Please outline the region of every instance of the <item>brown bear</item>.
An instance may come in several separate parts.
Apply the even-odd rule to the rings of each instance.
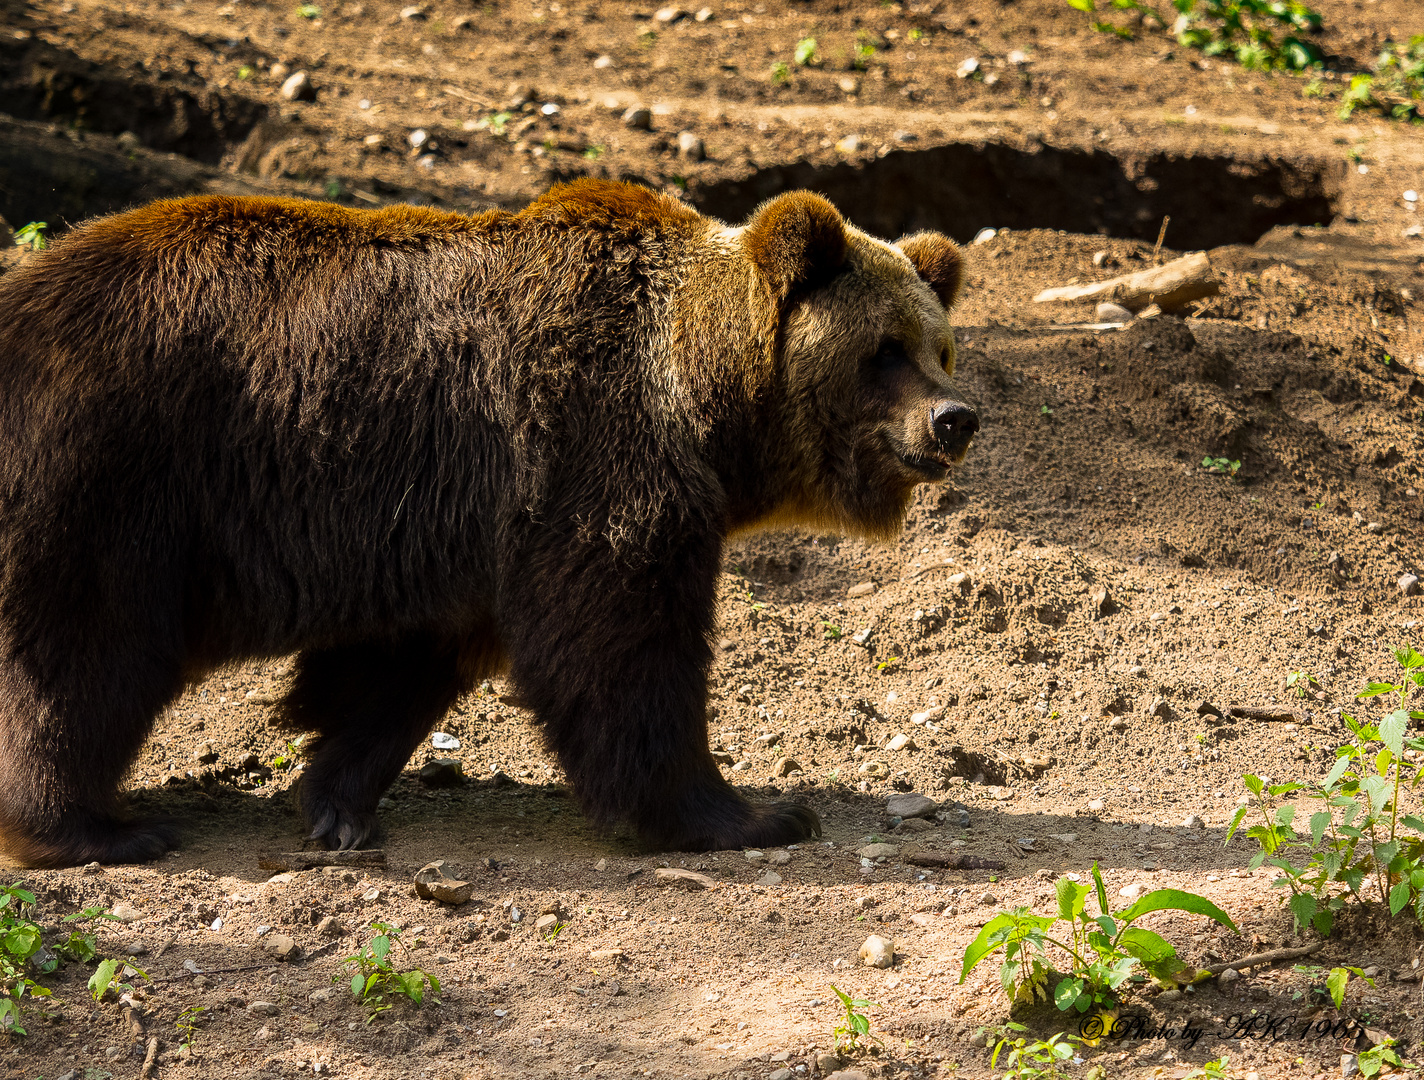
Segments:
[[[439,718],[476,681],[504,670],[537,718],[587,814],[601,825],[628,821],[654,849],[721,849],[793,842],[819,833],[817,815],[799,804],[751,805],[726,782],[709,752],[705,703],[716,584],[725,537],[738,531],[802,523],[884,538],[900,527],[915,485],[944,478],[979,426],[975,413],[949,392],[955,352],[946,314],[963,277],[957,248],[937,233],[884,244],[849,226],[825,199],[803,192],[776,197],[735,229],[641,187],[586,180],[554,189],[519,213],[466,215],[409,207],[359,211],[299,200],[205,197],[160,202],[82,226],[0,282],[0,843],[12,857],[45,866],[151,860],[176,841],[171,826],[122,817],[117,790],[157,715],[190,682],[235,659],[299,653],[282,709],[289,724],[319,733],[299,795],[315,840],[347,849],[373,833],[377,801]]]

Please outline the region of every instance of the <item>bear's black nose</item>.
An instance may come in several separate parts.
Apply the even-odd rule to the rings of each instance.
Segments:
[[[931,432],[937,444],[948,454],[957,455],[963,453],[972,437],[980,428],[978,416],[973,409],[961,402],[947,401],[932,407],[930,420]]]

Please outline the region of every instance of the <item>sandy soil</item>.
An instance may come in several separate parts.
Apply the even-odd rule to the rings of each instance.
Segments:
[[[1053,877],[1101,864],[1111,892],[1137,883],[1201,891],[1234,916],[1240,936],[1186,916],[1149,919],[1198,965],[1303,942],[1244,840],[1222,843],[1247,770],[1280,779],[1321,775],[1345,736],[1338,712],[1375,715],[1353,692],[1392,671],[1391,647],[1423,641],[1424,602],[1396,585],[1424,559],[1424,350],[1417,319],[1424,248],[1403,190],[1424,188],[1418,132],[1366,117],[1339,122],[1334,100],[1301,96],[1302,80],[1253,74],[1190,54],[1155,32],[1110,39],[1055,0],[908,5],[732,4],[662,22],[651,5],[578,4],[334,3],[307,19],[282,3],[1,2],[0,36],[0,215],[55,226],[154,195],[203,190],[292,192],[364,205],[407,199],[465,208],[519,204],[556,179],[585,174],[637,178],[732,219],[787,185],[823,189],[857,222],[886,234],[929,224],[968,241],[984,226],[1000,233],[968,248],[969,292],[957,313],[962,393],[980,408],[983,431],[953,487],[923,490],[900,541],[885,546],[799,532],[754,537],[729,551],[709,724],[730,776],[754,795],[804,798],[823,817],[824,840],[782,852],[656,853],[587,829],[538,744],[537,725],[497,681],[460,703],[440,727],[460,748],[422,750],[383,807],[385,865],[277,873],[263,859],[302,847],[292,796],[302,756],[268,721],[289,661],[245,664],[192,687],[160,721],[132,776],[136,806],[183,822],[183,848],[158,865],[10,873],[39,892],[41,923],[98,903],[133,920],[100,929],[101,953],[136,958],[136,1012],[88,1000],[88,966],[64,966],[0,1058],[6,1076],[137,1076],[153,1035],[157,1076],[530,1077],[763,1077],[824,1071],[838,1014],[831,983],[866,999],[879,1046],[844,1065],[880,1076],[988,1075],[974,1031],[1009,1014],[988,967],[958,983],[963,948],[1000,907],[1052,907]],[[1417,927],[1354,916],[1299,970],[1283,963],[1167,999],[1137,992],[1131,1008],[1154,1022],[1203,1027],[1202,1038],[1133,1038],[1089,1053],[1109,1077],[1171,1076],[1228,1053],[1234,1075],[1338,1076],[1355,1034],[1300,1034],[1323,1006],[1321,967],[1377,968],[1373,985],[1352,981],[1344,1017],[1417,1047],[1424,1036]],[[1092,310],[1032,304],[1039,289],[1148,267],[1163,214],[1171,215],[1163,257],[1209,247],[1224,291],[1189,310],[1114,331],[1062,330]],[[379,920],[406,928],[400,962],[440,978],[439,1004],[394,1007],[369,1022],[341,967]],[[1323,46],[1342,72],[1423,25],[1408,0],[1327,3]],[[472,900],[455,908],[415,898],[411,876],[433,858],[475,884]],[[436,757],[458,758],[467,779],[451,789],[429,789],[415,772]],[[900,791],[929,795],[939,814],[897,824],[885,801]],[[856,954],[871,932],[895,940],[892,969],[860,967]],[[315,101],[284,101],[281,66],[310,73]],[[1294,1017],[1290,1027],[1241,1039],[1232,1017]],[[706,873],[710,890],[662,883],[662,866]],[[963,854],[1004,864],[997,872],[924,865]],[[790,53],[802,37],[815,36],[821,67],[797,69]],[[205,1009],[186,1050],[174,1023],[190,1005]],[[1275,708],[1276,721],[1213,716],[1233,706]],[[1241,461],[1234,478],[1202,469],[1205,456]],[[1056,1014],[1028,1013],[1039,1033],[1072,1027]],[[899,850],[866,866],[857,850],[875,841]],[[279,934],[298,949],[282,962],[266,948]],[[1285,680],[1301,670],[1316,680],[1303,698]],[[622,121],[639,104],[650,109],[647,131]],[[678,151],[687,130],[706,155]]]

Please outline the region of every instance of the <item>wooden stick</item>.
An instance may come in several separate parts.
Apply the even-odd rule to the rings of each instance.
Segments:
[[[1208,966],[1202,970],[1212,975],[1219,975],[1228,970],[1259,966],[1280,961],[1297,959],[1311,955],[1323,948],[1325,942],[1321,941],[1307,946],[1279,949],[1262,953],[1249,955],[1236,961]]]
[[[488,103],[465,90],[451,85],[446,85],[442,87],[444,93],[474,104],[487,108],[491,107]]]
[[[1218,294],[1220,288],[1206,252],[1196,252],[1158,267],[1088,285],[1064,287],[1046,290],[1034,297],[1035,302],[1094,300],[1111,300],[1135,312],[1155,303],[1164,311],[1179,309],[1195,300]]]
[[[1152,260],[1154,266],[1160,265],[1160,254],[1170,220],[1170,215],[1164,215],[1158,237],[1154,248]]]
[[[1007,864],[1001,861],[988,859],[973,855],[957,853],[948,855],[941,855],[925,853],[915,853],[907,856],[906,861],[913,865],[925,867],[959,870],[977,870],[1002,871],[1007,869]]]
[[[1226,712],[1229,717],[1260,721],[1282,721],[1304,723],[1304,718],[1290,708],[1273,706],[1263,707],[1236,706],[1228,706]]]
[[[383,867],[387,864],[384,849],[366,849],[364,850],[292,852],[259,857],[259,868],[268,871],[296,871],[322,867]]]
[[[155,1075],[157,1054],[159,1047],[159,1039],[154,1035],[148,1040],[145,1058],[142,1066],[141,1077],[145,1080],[151,1080]]]

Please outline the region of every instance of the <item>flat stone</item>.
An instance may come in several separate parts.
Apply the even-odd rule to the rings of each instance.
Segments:
[[[792,1071],[788,1068],[783,1067],[772,1072],[769,1076],[768,1080],[790,1080],[794,1075]]]
[[[791,860],[791,853],[785,849],[777,849],[767,853],[767,863],[774,865],[783,865],[787,863]]]
[[[799,772],[804,771],[797,761],[789,757],[782,757],[775,762],[772,769],[772,774],[777,777],[786,777],[795,772]]]
[[[1183,827],[1200,830],[1206,827],[1203,819],[1199,815],[1193,814],[1186,817],[1182,823]]]
[[[706,156],[705,145],[702,139],[690,131],[679,132],[678,141],[678,155],[685,159],[699,162],[704,160]]]
[[[652,125],[652,111],[645,106],[632,106],[622,114],[622,123],[629,128],[636,130],[650,130]]]
[[[330,1002],[335,997],[336,993],[334,988],[320,988],[310,993],[308,999],[311,1004],[324,1004]]]
[[[324,917],[317,925],[318,936],[327,937],[341,937],[349,933],[348,929],[338,917],[329,915]]]
[[[1416,575],[1410,574],[1404,574],[1399,578],[1397,583],[1400,591],[1405,597],[1419,595],[1421,590],[1420,580]]]
[[[844,1070],[832,1073],[827,1076],[826,1080],[869,1080],[868,1075],[864,1072],[860,1070]]]
[[[1097,305],[1094,313],[1095,321],[1105,323],[1127,323],[1132,321],[1133,317],[1132,312],[1118,304],[1110,302],[1104,302]]]
[[[1069,832],[1071,833],[1048,834],[1049,838],[1066,845],[1076,843],[1078,839],[1078,834]]]
[[[468,902],[475,886],[473,882],[456,879],[446,873],[444,860],[437,860],[421,868],[414,876],[415,893],[422,899],[453,905],[459,905]]]
[[[885,843],[872,843],[861,848],[856,852],[859,857],[872,859],[893,857],[899,854],[900,848],[896,845]]]
[[[713,888],[716,884],[715,880],[704,874],[682,868],[660,867],[655,870],[655,880],[662,885],[677,886],[693,890],[700,890]]]
[[[907,735],[903,733],[898,733],[890,739],[885,748],[888,752],[897,752],[901,750],[917,748],[912,739]]]
[[[301,949],[293,938],[288,935],[279,933],[271,933],[263,941],[262,948],[270,955],[279,960],[286,961],[292,961],[300,958]]]
[[[246,1006],[246,1010],[249,1015],[260,1016],[276,1016],[281,1014],[281,1007],[274,1003],[263,1001],[252,1001]]]
[[[891,967],[893,963],[894,950],[892,941],[878,935],[870,935],[859,950],[859,957],[864,965],[883,969]]]
[[[590,960],[598,962],[615,962],[624,958],[625,954],[621,948],[604,948],[590,950],[589,955]]]
[[[1141,883],[1132,883],[1122,887],[1118,891],[1118,895],[1129,900],[1136,900],[1150,890],[1149,887]]]
[[[1101,799],[1094,799],[1087,804],[1087,808],[1090,812],[1095,813],[1103,812],[1106,808],[1106,802]]]
[[[848,598],[855,598],[872,594],[876,587],[874,583],[870,581],[866,581],[857,584],[848,589],[846,594]]]
[[[432,788],[450,788],[460,785],[464,779],[462,763],[458,759],[438,758],[429,762],[420,769],[418,778],[422,784]]]
[[[131,923],[143,919],[143,914],[129,902],[121,901],[112,908],[109,914],[116,920],[123,923]]]
[[[765,887],[770,887],[780,884],[783,880],[782,876],[772,870],[768,869],[763,875],[756,880],[756,884]]]
[[[559,918],[557,914],[544,914],[537,919],[535,925],[535,930],[542,935],[546,935],[554,930],[559,924]]]
[[[297,71],[290,75],[281,86],[280,93],[283,98],[290,101],[311,101],[316,99],[316,89],[306,71]]]

